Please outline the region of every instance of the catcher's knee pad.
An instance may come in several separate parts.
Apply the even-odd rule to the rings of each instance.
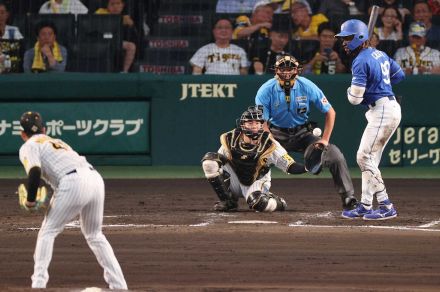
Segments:
[[[217,162],[212,160],[206,160],[202,162],[202,167],[205,174],[205,177],[209,179],[209,178],[213,178],[219,175],[220,175],[220,168]]]
[[[282,211],[286,209],[287,205],[285,200],[271,193],[263,193],[260,191],[255,191],[248,196],[247,201],[249,208],[257,211],[264,212]]]

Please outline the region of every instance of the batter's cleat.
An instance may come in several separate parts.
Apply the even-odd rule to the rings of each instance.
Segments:
[[[367,214],[369,214],[373,212],[373,211],[371,208],[370,210],[366,209],[362,203],[358,203],[357,207],[355,209],[349,210],[344,210],[340,216],[346,219],[354,219],[363,217]]]
[[[358,202],[356,198],[352,196],[344,198],[342,198],[343,205],[342,203],[343,209],[345,211],[352,210],[356,208],[358,204]]]
[[[215,203],[214,208],[215,211],[224,212],[230,212],[237,211],[238,207],[238,205],[237,201],[231,200],[228,200],[224,201],[219,201]]]
[[[369,214],[365,214],[363,217],[364,220],[386,220],[391,219],[397,217],[397,211],[396,211],[392,204],[387,207],[387,205],[380,205],[378,209]]]

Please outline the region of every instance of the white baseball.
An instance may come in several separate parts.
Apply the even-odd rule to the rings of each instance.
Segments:
[[[323,131],[319,128],[314,128],[312,133],[316,136],[319,137],[321,136],[322,132]]]

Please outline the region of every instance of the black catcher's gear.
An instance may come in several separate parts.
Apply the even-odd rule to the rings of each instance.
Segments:
[[[267,193],[263,193],[260,191],[256,191],[252,193],[251,193],[247,199],[247,202],[249,206],[249,208],[258,211],[262,212],[265,211],[283,211],[287,208],[287,204],[284,199],[281,198],[269,192]],[[265,210],[268,206],[269,202],[270,199],[274,199],[276,202],[276,206],[274,210]]]
[[[270,169],[265,163],[267,159],[276,148],[276,146],[271,139],[268,132],[263,132],[260,143],[256,145],[242,143],[240,138],[241,130],[237,129],[226,133],[221,136],[221,143],[230,154],[228,154],[229,163],[236,173],[240,183],[249,186],[256,180],[264,176]]]
[[[237,199],[235,199],[230,190],[230,174],[224,170],[222,174],[213,178],[209,178],[208,181],[211,185],[220,200],[214,206],[214,210],[219,211],[232,211],[236,210],[238,206]]]
[[[228,159],[223,155],[219,153],[215,152],[207,152],[203,157],[201,161],[203,164],[203,161],[208,160],[216,161],[220,167],[224,165],[228,162]]]
[[[239,120],[238,121],[237,126],[241,131],[242,133],[253,140],[257,140],[260,138],[264,131],[262,126],[263,126],[264,121],[263,116],[263,107],[261,106],[250,106],[247,110],[243,112]],[[252,130],[245,127],[245,123],[250,121],[257,121],[261,123],[261,125],[260,130],[259,128],[257,132],[252,131]]]
[[[304,161],[306,170],[311,173],[317,175],[321,172],[322,168],[322,163],[323,159],[322,158],[324,150],[325,152],[325,147],[323,144],[319,143],[313,143],[308,146],[305,151],[304,156]]]

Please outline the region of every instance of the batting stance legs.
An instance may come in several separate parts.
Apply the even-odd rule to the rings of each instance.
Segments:
[[[376,195],[377,201],[381,204],[389,201],[388,195],[380,171],[378,167],[382,156],[383,151],[388,142],[400,123],[401,117],[401,109],[399,104],[394,100],[389,101],[382,105],[377,105],[366,112],[366,116],[368,123],[361,140],[360,146],[357,153],[357,162],[362,172],[362,194],[361,203],[367,206],[372,206],[374,194]]]
[[[98,172],[85,167],[76,169],[73,173],[65,175],[61,180],[58,188],[54,194],[47,214],[43,222],[39,232],[34,257],[35,264],[32,279],[32,288],[45,288],[49,279],[48,268],[52,257],[54,241],[56,236],[63,231],[65,225],[80,214],[80,219],[81,229],[89,246],[95,255],[99,263],[104,270],[104,279],[108,284],[110,289],[117,289],[126,290],[127,286],[120,266],[115,256],[111,246],[102,232],[102,227],[105,191],[104,188],[104,182]]]

